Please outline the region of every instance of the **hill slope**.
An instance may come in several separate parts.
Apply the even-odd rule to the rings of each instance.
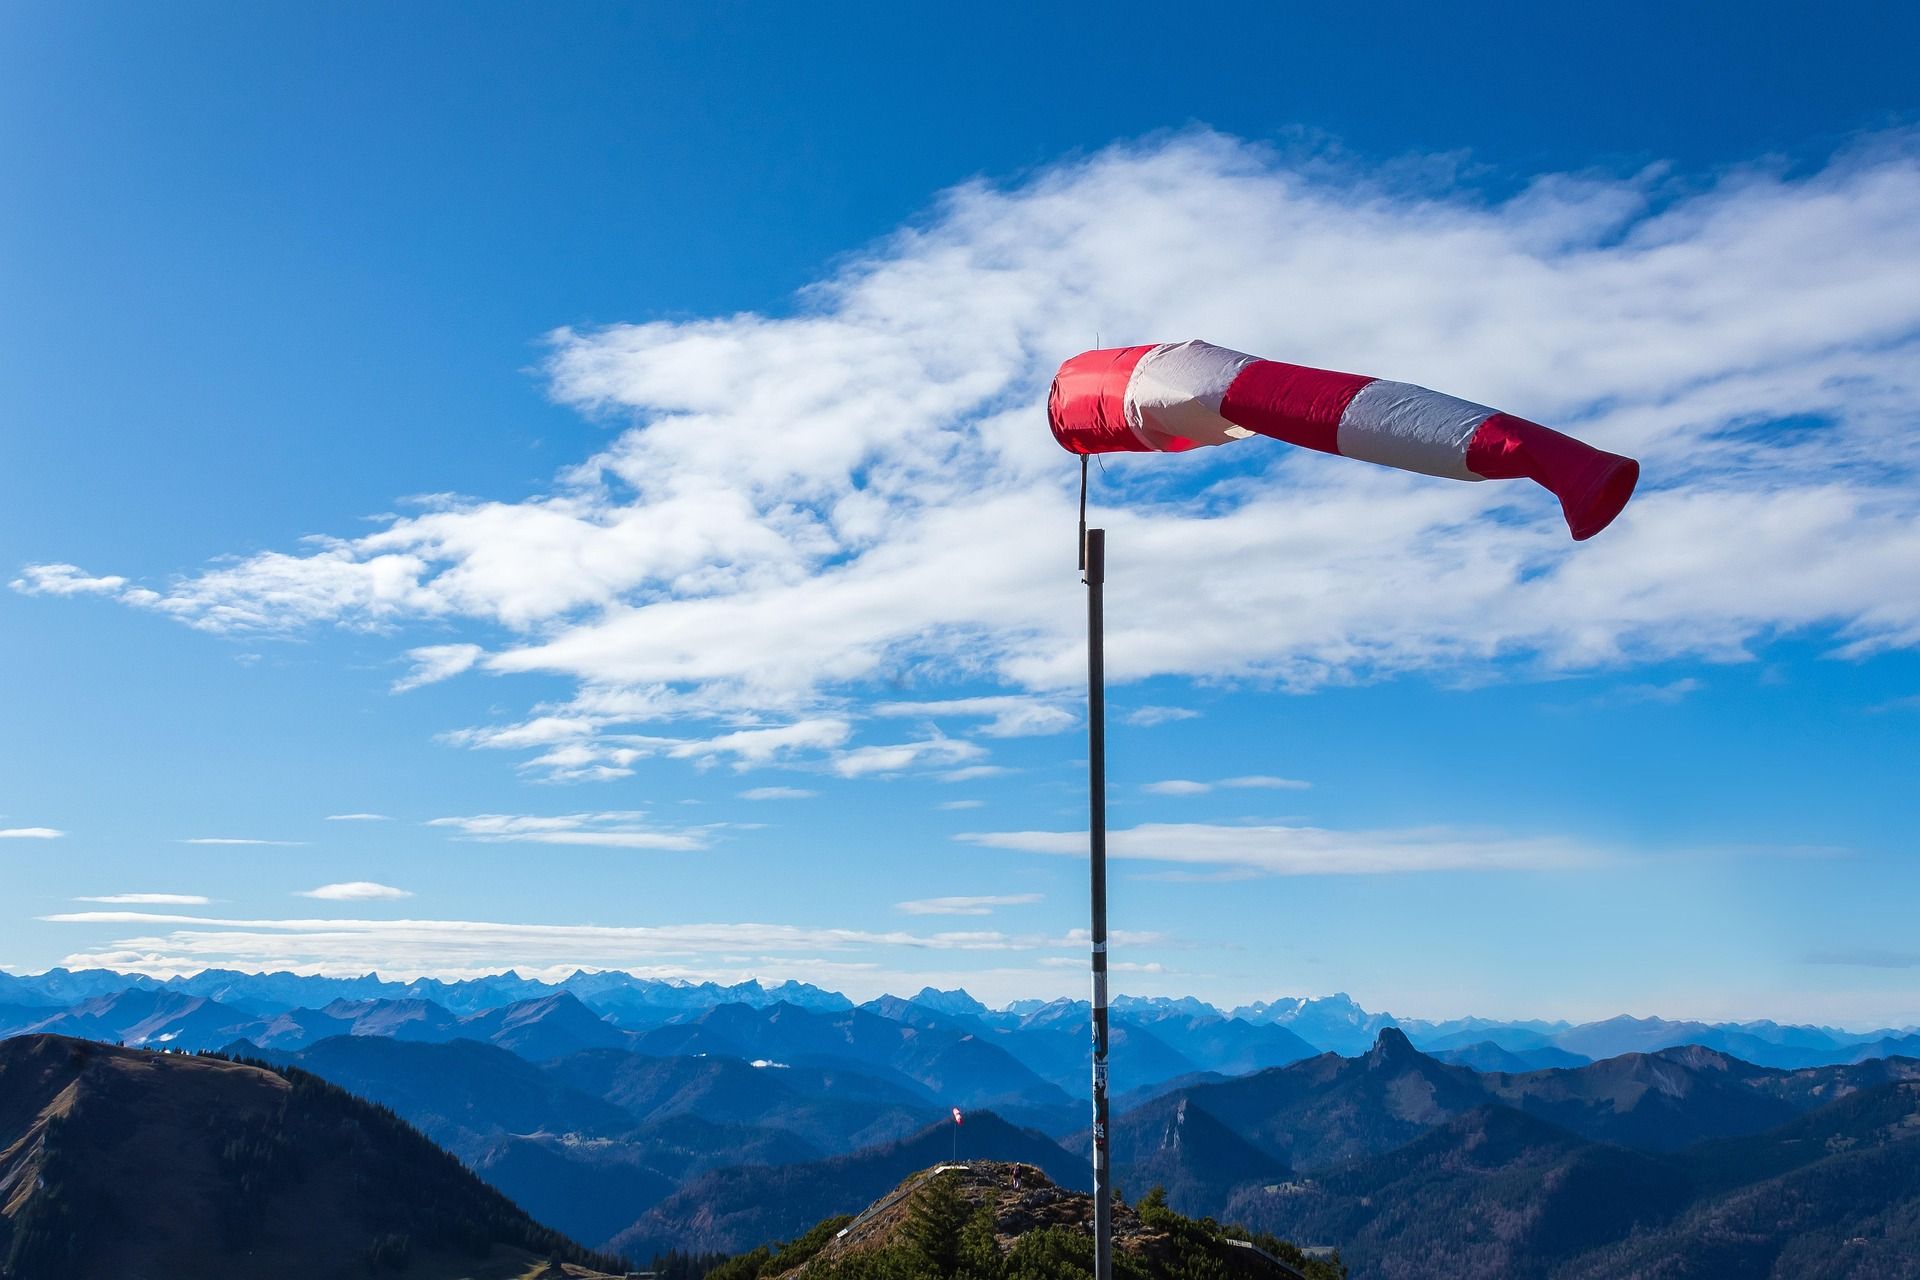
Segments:
[[[595,1259],[537,1223],[396,1117],[310,1075],[227,1061],[119,1048],[38,1034],[0,1042],[0,1272],[8,1280],[65,1280],[77,1276],[258,1275],[283,1280],[363,1280],[371,1267],[404,1264],[410,1277],[508,1276],[553,1253],[582,1264]]]
[[[971,1161],[914,1172],[857,1216],[825,1219],[791,1242],[732,1258],[711,1273],[708,1280],[915,1280],[926,1277],[955,1277],[959,1280],[1086,1280],[1092,1270],[1091,1197],[1059,1188],[1038,1169],[1019,1163]],[[1136,1208],[1116,1200],[1113,1214],[1114,1276],[1119,1280],[1338,1280],[1346,1274],[1337,1259],[1310,1260],[1291,1244],[1185,1218],[1151,1197]]]

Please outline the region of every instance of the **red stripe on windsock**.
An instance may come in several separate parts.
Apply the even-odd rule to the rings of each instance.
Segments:
[[[1066,361],[1055,376],[1049,396],[1049,421],[1056,440],[1069,451],[1082,454],[1124,451],[1154,451],[1154,446],[1142,440],[1128,425],[1125,395],[1134,367],[1154,346],[1148,345],[1090,351]]]
[[[1360,389],[1376,379],[1261,359],[1247,366],[1233,381],[1221,403],[1221,416],[1236,425],[1285,442],[1338,455],[1338,431],[1344,411]]]
[[[1633,459],[1603,451],[1541,425],[1498,412],[1480,425],[1468,445],[1465,464],[1472,473],[1487,479],[1530,478],[1557,496],[1573,539],[1587,540],[1608,526],[1626,505],[1637,483],[1640,465]]]

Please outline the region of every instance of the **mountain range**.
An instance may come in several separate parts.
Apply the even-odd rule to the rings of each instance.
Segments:
[[[1920,1062],[1896,1054],[1908,1032],[1843,1043],[1829,1030],[1751,1022],[1737,1027],[1621,1019],[1589,1024],[1401,1023],[1335,997],[1222,1010],[1193,999],[1115,1001],[1113,1148],[1117,1186],[1133,1198],[1158,1185],[1171,1209],[1342,1247],[1358,1275],[1430,1274],[1408,1259],[1439,1258],[1456,1275],[1555,1274],[1616,1255],[1629,1275],[1653,1266],[1655,1236],[1685,1256],[1716,1257],[1722,1233],[1774,1239],[1778,1258],[1851,1223],[1849,1240],[1905,1240],[1904,1166],[1920,1149],[1894,1141],[1920,1124],[1889,1111],[1876,1128],[1844,1111],[1863,1097],[1907,1098]],[[30,1045],[57,1034],[181,1050],[218,1049],[290,1079],[322,1079],[397,1115],[547,1227],[644,1262],[654,1249],[744,1250],[857,1208],[915,1169],[953,1154],[1025,1162],[1067,1187],[1085,1184],[1087,1006],[1063,999],[992,1010],[958,990],[854,1003],[800,983],[778,989],[802,1002],[593,974],[550,985],[509,977],[396,991],[379,981],[222,974],[191,985],[58,971],[0,986],[0,1033]],[[1773,1054],[1770,1066],[1703,1044],[1661,1045],[1677,1028]],[[1831,1112],[1833,1150],[1810,1163],[1798,1129]],[[1319,1051],[1302,1032],[1346,1041],[1370,1026],[1371,1038],[1356,1052]],[[1750,1204],[1769,1203],[1799,1226],[1767,1235]],[[1591,1061],[1581,1052],[1615,1040],[1646,1046]],[[1873,1159],[1821,1163],[1857,1148]],[[1446,1224],[1483,1222],[1481,1236]]]
[[[731,1005],[763,1009],[781,1005],[821,1014],[851,1012],[857,1005],[842,994],[801,982],[718,984],[653,980],[613,971],[579,971],[555,983],[509,973],[463,980],[343,978],[214,970],[163,979],[111,971],[54,969],[33,976],[0,972],[0,1035],[18,1033],[70,1012],[76,1017],[54,1030],[138,1042],[196,1047],[204,1035],[289,1047],[339,1034],[390,1034],[422,1039],[489,1038],[504,1030],[484,1020],[489,1013],[565,994],[617,1031],[643,1033]],[[1431,1022],[1365,1010],[1344,993],[1316,998],[1283,998],[1224,1009],[1195,998],[1117,996],[1113,1002],[1114,1026],[1137,1041],[1115,1060],[1117,1093],[1146,1087],[1190,1073],[1238,1074],[1332,1051],[1349,1057],[1366,1052],[1383,1029],[1396,1026],[1423,1052],[1471,1065],[1530,1070],[1696,1043],[1762,1066],[1793,1068],[1920,1053],[1920,1027],[1847,1030],[1761,1021],[1720,1023],[1623,1016],[1588,1023],[1462,1018]],[[884,996],[857,1007],[882,1018],[970,1032],[1008,1051],[1026,1068],[1077,1095],[1086,1077],[1084,1042],[1089,1011],[1085,1001],[1018,1001],[996,1011],[965,992],[925,989],[908,997]],[[149,1014],[91,1019],[78,1006],[108,996]],[[611,1045],[614,1038],[576,1018],[576,1034]],[[204,998],[206,1006],[158,1001],[164,995]],[[129,993],[144,993],[156,1003],[125,1002]],[[534,1044],[534,1056],[555,1046]]]

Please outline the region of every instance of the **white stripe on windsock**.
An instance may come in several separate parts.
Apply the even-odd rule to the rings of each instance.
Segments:
[[[1124,396],[1127,425],[1149,449],[1166,450],[1169,440],[1185,439],[1196,446],[1220,444],[1254,435],[1253,431],[1233,424],[1220,415],[1221,402],[1237,375],[1258,358],[1196,340],[1162,345],[1142,356],[1133,371]]]
[[[1412,384],[1376,379],[1359,389],[1343,413],[1338,427],[1338,450],[1343,456],[1444,478],[1472,481],[1483,479],[1466,467],[1467,448],[1479,427],[1497,411]]]

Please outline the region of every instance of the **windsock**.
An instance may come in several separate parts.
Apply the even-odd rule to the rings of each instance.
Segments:
[[[1533,422],[1414,385],[1261,359],[1197,341],[1089,351],[1065,361],[1054,378],[1049,399],[1049,421],[1056,440],[1071,453],[1176,452],[1261,435],[1304,447],[1419,473],[1461,480],[1530,478],[1557,496],[1574,540],[1586,540],[1604,529],[1626,505],[1638,479],[1637,461],[1603,451]]]

